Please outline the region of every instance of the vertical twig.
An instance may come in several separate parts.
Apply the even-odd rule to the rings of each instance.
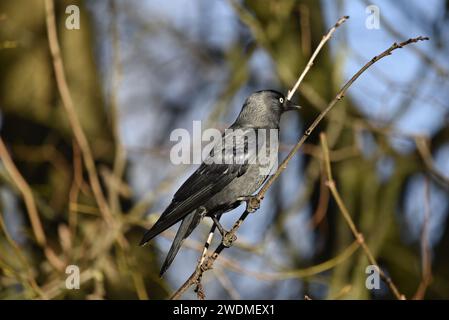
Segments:
[[[53,0],[45,0],[46,14],[46,24],[50,51],[52,56],[52,60],[56,79],[56,83],[71,127],[73,131],[75,138],[81,150],[88,174],[90,183],[96,200],[105,221],[111,224],[112,220],[112,216],[101,187],[92,153],[88,141],[79,121],[71,95],[66,79],[57,33]]]
[[[415,300],[420,300],[424,299],[426,291],[432,280],[432,271],[431,250],[429,245],[428,236],[429,238],[428,230],[431,211],[430,206],[430,183],[428,178],[426,176],[425,183],[425,199],[424,203],[425,207],[423,223],[422,222],[421,243],[421,248],[422,270],[422,279],[416,292],[413,298]]]
[[[38,245],[43,249],[49,263],[57,270],[62,270],[65,265],[63,261],[61,261],[51,248],[47,244],[47,240],[45,234],[39,215],[32,190],[15,165],[6,147],[2,138],[0,136],[0,158],[4,165],[6,170],[19,190],[23,197],[32,229]]]
[[[320,137],[324,158],[327,181],[326,183],[330,190],[332,195],[334,198],[344,218],[355,238],[358,242],[365,253],[367,257],[370,264],[374,265],[378,271],[381,278],[389,287],[391,291],[397,299],[401,300],[405,300],[405,296],[399,292],[396,286],[391,279],[384,272],[379,266],[371,251],[365,241],[363,234],[358,230],[349,213],[337,189],[334,181],[332,175],[329,155],[329,151],[326,137],[324,133],[320,133]]]
[[[305,68],[291,90],[288,91],[287,99],[290,100],[293,96],[297,90],[300,84],[303,80],[305,76],[313,65],[315,59],[318,54],[327,41],[331,38],[336,29],[348,19],[349,19],[349,16],[342,16],[337,22],[327,33],[322,39],[309,60]]]
[[[22,195],[25,203],[33,232],[37,242],[39,245],[44,246],[46,245],[46,237],[43,229],[34,198],[32,191],[28,184],[19,171],[11,158],[2,138],[0,136],[0,158],[4,165],[6,170],[18,188]]]
[[[120,129],[119,116],[120,112],[118,100],[118,94],[122,77],[122,67],[120,49],[120,35],[117,23],[118,23],[117,18],[118,13],[116,0],[112,0],[110,3],[110,9],[112,17],[111,26],[113,53],[113,70],[111,91],[110,95],[112,127],[116,144],[116,150],[114,158],[113,172],[112,179],[110,179],[109,205],[113,213],[121,210],[119,198],[119,189],[126,164],[126,150],[123,148],[120,136]]]
[[[0,212],[0,228],[3,232],[7,241],[13,249],[24,267],[26,271],[27,276],[26,277],[30,287],[35,291],[35,293],[43,299],[47,299],[47,297],[38,285],[34,279],[33,270],[31,266],[28,262],[26,257],[23,254],[21,249],[14,239],[10,235],[5,224],[2,216],[2,212]]]
[[[82,171],[82,160],[80,154],[79,146],[77,144],[73,139],[72,147],[73,153],[73,175],[72,184],[70,188],[69,195],[69,227],[71,236],[73,242],[76,237],[77,226],[78,216],[78,196],[83,182]]]

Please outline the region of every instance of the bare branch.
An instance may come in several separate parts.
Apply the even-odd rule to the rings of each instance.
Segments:
[[[0,136],[0,158],[4,165],[6,170],[17,187],[22,194],[31,224],[32,229],[37,243],[42,246],[45,246],[46,242],[46,237],[42,225],[31,189],[30,187],[17,168],[14,163],[6,147],[2,138]]]
[[[0,138],[0,158],[12,180],[16,185],[23,197],[24,201],[31,224],[32,229],[37,243],[43,250],[50,264],[57,270],[62,270],[65,264],[58,257],[52,249],[48,246],[46,236],[41,222],[32,190],[15,165],[1,137]]]
[[[344,218],[355,238],[358,242],[365,253],[370,263],[376,267],[382,280],[387,284],[394,295],[398,300],[405,300],[405,296],[401,294],[396,286],[391,279],[384,272],[379,266],[371,251],[366,243],[363,235],[357,228],[337,189],[334,181],[332,175],[329,155],[329,151],[326,137],[324,133],[320,134],[321,143],[323,151],[327,178],[327,184]]]
[[[112,215],[102,190],[98,176],[94,160],[88,141],[79,121],[67,82],[58,39],[55,19],[54,4],[53,0],[45,0],[46,14],[46,23],[50,50],[52,57],[57,86],[65,109],[68,117],[69,122],[76,140],[81,150],[88,174],[91,186],[97,203],[106,222],[111,222]]]
[[[424,219],[422,224],[421,241],[421,249],[422,271],[422,279],[416,292],[413,298],[415,300],[423,300],[428,287],[432,281],[432,267],[431,250],[428,239],[429,234],[428,230],[431,211],[430,206],[430,183],[428,177],[426,177],[425,182],[425,202]]]
[[[337,21],[337,22],[328,32],[322,39],[309,60],[305,68],[301,74],[297,81],[291,90],[288,91],[287,99],[290,100],[293,96],[294,95],[305,76],[313,65],[315,59],[318,54],[327,41],[331,38],[336,29],[348,19],[349,19],[349,16],[345,16],[341,18]]]

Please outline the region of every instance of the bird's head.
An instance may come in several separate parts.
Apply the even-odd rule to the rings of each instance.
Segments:
[[[298,110],[301,108],[285,98],[283,94],[273,90],[263,90],[251,94],[246,100],[239,115],[235,121],[234,126],[250,127],[263,128],[261,127],[270,128],[278,128],[281,115],[285,112],[291,110]]]

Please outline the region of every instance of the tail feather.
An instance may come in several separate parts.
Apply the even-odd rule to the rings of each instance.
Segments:
[[[183,219],[181,224],[177,232],[173,242],[165,260],[163,264],[160,272],[160,276],[162,276],[170,266],[178,252],[185,238],[187,238],[199,223],[201,219],[201,215],[195,210],[189,214]]]
[[[158,235],[178,222],[181,218],[177,218],[178,216],[179,210],[177,210],[175,204],[172,202],[163,212],[158,220],[150,229],[146,231],[139,245],[141,246],[145,244]]]

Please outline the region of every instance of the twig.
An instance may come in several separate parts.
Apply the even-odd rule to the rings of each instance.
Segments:
[[[111,32],[113,51],[113,69],[111,91],[110,95],[111,111],[111,122],[116,143],[113,170],[113,177],[110,181],[109,192],[109,205],[113,213],[114,212],[121,211],[120,202],[119,191],[123,174],[126,168],[126,151],[123,147],[120,135],[120,131],[119,116],[120,112],[118,100],[118,94],[122,77],[122,70],[123,68],[121,60],[120,35],[118,27],[118,10],[116,0],[110,2],[110,10],[112,18],[111,25]]]
[[[424,164],[428,169],[431,175],[437,179],[435,179],[442,187],[449,188],[449,178],[443,174],[436,168],[429,145],[428,138],[421,136],[415,136],[414,139],[419,154],[423,160]]]
[[[422,269],[422,279],[416,292],[413,298],[415,300],[420,300],[424,299],[426,291],[432,280],[432,273],[431,250],[429,245],[428,236],[428,230],[431,211],[430,208],[430,185],[429,180],[426,176],[425,185],[425,202],[424,200],[425,207],[424,216],[424,220],[422,224],[421,241],[421,247]]]
[[[78,198],[81,187],[83,182],[82,169],[82,162],[79,147],[74,140],[72,144],[73,156],[73,175],[72,184],[70,188],[69,195],[69,224],[70,232],[73,242],[76,237],[78,217]]]
[[[327,41],[331,38],[336,29],[348,19],[349,19],[349,16],[345,16],[340,18],[337,22],[328,32],[322,39],[309,60],[305,68],[295,84],[292,89],[288,91],[287,100],[291,100],[291,99],[301,83],[305,76],[313,65],[315,59],[318,54]]]
[[[289,162],[329,111],[343,98],[346,92],[353,83],[357,80],[359,76],[375,63],[381,59],[391,54],[395,50],[403,47],[409,44],[429,39],[430,38],[420,36],[400,43],[395,43],[379,55],[374,57],[359,70],[342,88],[335,97],[329,104],[315,119],[298,142],[279,166],[277,170],[268,180],[256,195],[248,200],[247,204],[247,208],[236,222],[231,230],[227,235],[229,239],[235,240],[235,234],[238,229],[250,212],[257,210],[259,204],[263,199],[268,190],[275,181],[286,168]],[[197,268],[187,280],[171,297],[171,299],[177,299],[189,288],[194,284],[199,285],[204,272],[212,268],[215,261],[224,249],[232,245],[232,241],[228,245],[224,245],[225,241],[223,241],[209,258],[205,260],[203,264]],[[390,279],[385,276],[380,269],[380,272],[389,286],[394,287]],[[289,91],[290,98],[297,89],[293,89]],[[362,236],[358,239],[363,246]],[[397,292],[399,299],[402,296]],[[302,73],[300,79],[304,77]],[[351,226],[356,230],[354,225]],[[333,32],[332,28],[329,32]],[[338,27],[338,21],[336,27]]]
[[[320,181],[320,187],[318,204],[317,208],[313,214],[310,222],[310,226],[311,228],[318,227],[326,215],[328,207],[330,195],[325,183],[325,177],[321,174]]]
[[[7,241],[13,249],[23,266],[26,272],[26,279],[31,289],[39,296],[43,299],[47,299],[46,295],[41,289],[36,282],[33,274],[33,270],[31,266],[28,262],[21,249],[14,239],[12,238],[7,229],[1,213],[0,211],[0,228],[3,232]]]
[[[392,135],[407,139],[413,140],[416,146],[418,153],[422,160],[425,167],[426,167],[434,181],[438,183],[441,187],[448,191],[449,187],[449,178],[442,173],[436,168],[434,160],[432,157],[432,155],[429,144],[429,139],[424,135],[411,134],[406,132],[404,132],[390,126],[391,125],[385,126],[383,123],[373,124],[372,121],[368,122],[360,119],[356,119],[350,126],[361,127],[365,128],[368,130],[384,135],[390,136]]]
[[[427,64],[433,68],[442,78],[447,78],[449,74],[449,70],[445,69],[442,65],[438,63],[438,59],[435,59],[424,51],[417,47],[413,47],[411,50],[422,60]],[[403,38],[403,35],[399,31],[394,28],[392,23],[388,22],[390,21],[384,17],[382,20],[382,27],[385,27],[386,31],[389,32],[392,37],[397,38]],[[362,0],[367,7],[373,3],[368,0]]]
[[[41,222],[32,190],[15,165],[6,147],[2,138],[0,136],[0,158],[12,180],[16,185],[23,197],[34,235],[37,243],[44,251],[44,253],[51,265],[58,270],[62,270],[64,266],[64,262],[61,261],[50,247],[48,247],[44,230]]]
[[[330,300],[338,300],[345,296],[347,294],[352,290],[352,285],[348,284],[344,286],[343,287],[339,292],[334,295],[336,296],[331,297]]]
[[[48,36],[48,40],[54,68],[57,86],[72,129],[76,140],[81,150],[88,174],[90,183],[96,200],[105,221],[111,224],[112,220],[112,216],[101,187],[92,153],[88,141],[78,118],[66,79],[59,42],[57,36],[56,24],[55,19],[54,4],[53,0],[45,0],[46,14],[46,24]]]
[[[19,171],[11,158],[2,138],[0,136],[0,158],[4,165],[6,170],[22,194],[31,224],[32,229],[37,242],[39,245],[44,246],[46,243],[46,238],[40,219],[38,212],[31,189],[28,184]]]
[[[397,299],[401,300],[405,300],[405,296],[400,293],[398,289],[393,282],[384,272],[379,266],[371,251],[365,241],[363,234],[358,230],[349,213],[336,187],[335,183],[333,179],[332,174],[329,156],[329,151],[325,134],[321,132],[320,136],[324,157],[326,174],[327,176],[327,185],[329,188],[344,218],[355,238],[358,242],[362,248],[366,255],[370,264],[374,265],[378,271],[381,278],[389,287],[392,292]]]

